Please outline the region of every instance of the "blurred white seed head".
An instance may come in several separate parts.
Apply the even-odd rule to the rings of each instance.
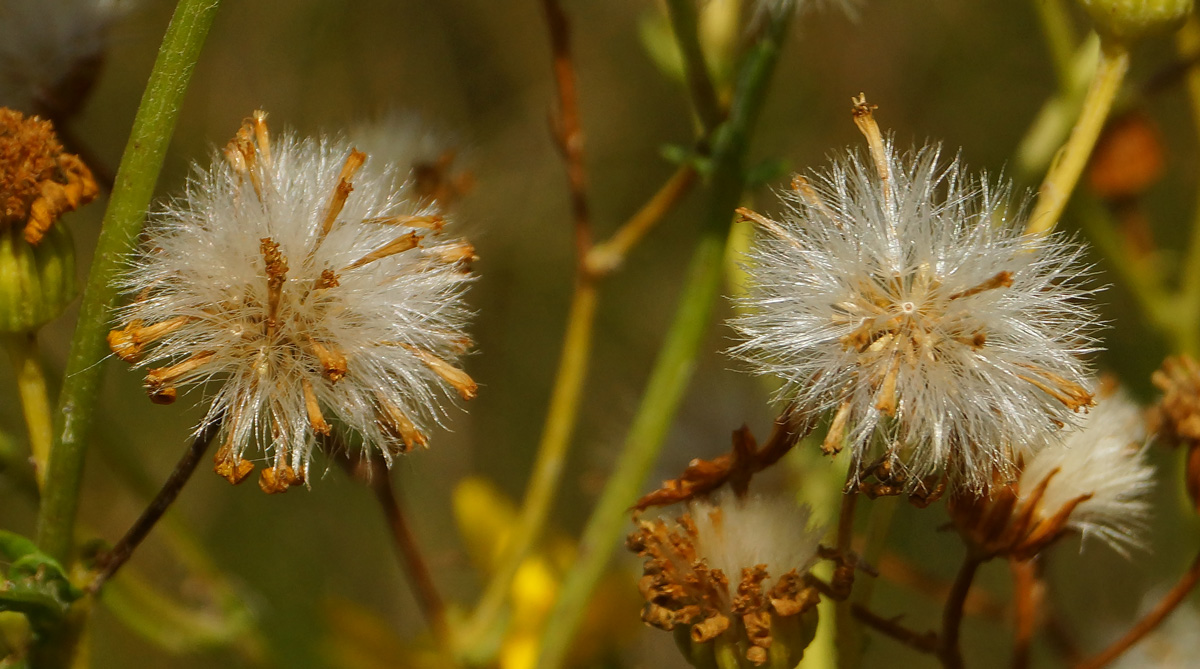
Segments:
[[[395,166],[394,177],[405,184],[405,189],[415,201],[444,210],[473,188],[474,180],[470,172],[463,168],[459,147],[454,137],[434,128],[415,113],[391,111],[369,122],[360,123],[349,131],[349,138],[355,146],[379,160],[380,164]]]
[[[1179,606],[1158,626],[1109,665],[1113,669],[1192,669],[1200,655],[1200,614],[1195,605],[1186,602]],[[1160,601],[1163,593],[1151,591],[1144,599],[1141,609],[1144,614],[1152,610]],[[1127,623],[1118,628],[1111,630],[1113,639],[1125,632]]]
[[[77,112],[94,82],[103,59],[109,27],[134,4],[131,0],[56,0],[50,3],[31,0],[0,0],[0,104],[29,113],[48,114],[55,118],[67,117]]]
[[[1113,391],[1111,395],[1101,396],[1098,403],[1083,420],[1079,428],[1070,432],[1062,442],[1054,443],[1039,451],[1028,461],[1019,478],[1018,487],[1021,504],[1027,504],[1038,493],[1034,517],[1047,520],[1069,505],[1073,505],[1064,527],[1079,532],[1084,538],[1095,537],[1111,545],[1121,553],[1138,545],[1150,513],[1150,504],[1146,498],[1153,486],[1155,469],[1147,460],[1145,447],[1146,431],[1141,409],[1122,391]]]
[[[183,195],[161,207],[148,226],[144,243],[123,283],[133,302],[118,312],[122,328],[109,334],[110,347],[122,358],[150,368],[145,381],[152,400],[173,401],[177,387],[206,386],[213,397],[206,421],[223,420],[217,471],[236,483],[249,473],[248,451],[254,443],[266,452],[269,468],[260,484],[271,493],[306,479],[314,441],[334,429],[360,436],[366,449],[380,449],[385,457],[426,444],[426,427],[442,414],[445,395],[456,394],[467,400],[475,394],[475,383],[453,363],[471,344],[463,330],[469,313],[462,299],[474,250],[465,241],[443,238],[444,217],[416,207],[386,167],[377,167],[344,141],[271,137],[263,113],[257,112],[209,168],[197,168]]]
[[[646,602],[642,618],[648,624],[668,631],[687,626],[692,644],[706,644],[723,635],[730,636],[756,665],[771,659],[786,667],[786,657],[799,657],[815,629],[813,616],[801,616],[814,610],[819,598],[817,589],[805,579],[816,561],[822,530],[810,526],[810,508],[799,506],[787,495],[737,497],[726,488],[709,500],[693,500],[687,504],[687,512],[673,522],[662,518],[643,522],[627,541],[629,548],[645,559],[643,577],[639,585]],[[785,657],[772,657],[772,653],[789,654]]]
[[[1008,207],[1009,187],[969,176],[957,159],[944,163],[937,146],[927,146],[902,156],[881,136],[864,101],[856,100],[856,118],[872,146],[868,158],[854,153],[835,161],[830,169],[797,178],[783,198],[787,209],[777,221],[745,211],[763,229],[745,264],[751,285],[733,325],[743,339],[731,352],[763,372],[784,380],[780,396],[814,415],[831,411],[831,425],[823,448],[832,453],[848,445],[857,467],[886,453],[911,487],[927,476],[948,473],[954,487],[982,490],[991,484],[995,471],[1015,474],[1015,449],[1036,448],[1092,401],[1084,385],[1087,369],[1080,357],[1096,348],[1089,332],[1096,320],[1086,300],[1093,291],[1081,285],[1080,246],[1060,236],[1026,236],[1019,216]]]

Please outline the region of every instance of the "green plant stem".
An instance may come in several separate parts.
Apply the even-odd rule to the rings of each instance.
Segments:
[[[1101,58],[1084,101],[1081,113],[1069,137],[1039,188],[1037,203],[1030,217],[1026,232],[1030,234],[1044,234],[1052,230],[1057,223],[1086,165],[1129,66],[1129,51],[1121,43],[1101,43]]]
[[[1079,197],[1074,208],[1078,213],[1081,226],[1096,248],[1106,257],[1134,297],[1150,323],[1176,344],[1180,344],[1180,320],[1173,300],[1156,269],[1132,257],[1116,230],[1116,224],[1108,210],[1092,196]]]
[[[667,0],[667,9],[669,17],[682,58],[686,78],[693,105],[706,137],[710,136],[724,119],[724,112],[715,88],[699,38],[697,15],[697,4],[692,0]]]
[[[52,412],[46,378],[39,354],[36,333],[31,332],[5,336],[4,342],[16,373],[17,387],[30,440],[30,449],[38,488],[43,487],[48,457],[51,449],[53,426]]]
[[[1096,70],[1100,55],[1100,39],[1093,35],[1083,41],[1067,63],[1056,63],[1056,67],[1065,67],[1069,72],[1068,78],[1060,84],[1058,92],[1046,100],[1020,142],[1013,160],[1015,176],[1018,181],[1028,183],[1043,176],[1058,150],[1069,135],[1073,124],[1079,116],[1091,80]]]
[[[1067,89],[1072,76],[1070,65],[1077,41],[1070,14],[1062,0],[1031,0],[1036,12],[1059,80],[1060,88]]]
[[[860,624],[861,619],[852,614],[854,607],[869,608],[874,589],[876,577],[863,578],[861,574],[855,580],[851,596],[843,602],[837,602],[837,617],[836,638],[838,653],[838,666],[846,669],[860,666],[864,640]],[[885,496],[871,502],[862,553],[858,557],[859,563],[877,567],[884,551],[895,514],[903,498],[899,496]]]
[[[1198,188],[1190,240],[1180,279],[1181,302],[1183,307],[1181,316],[1187,319],[1186,343],[1182,351],[1194,355],[1200,347],[1200,188]],[[1188,69],[1185,80],[1186,88],[1197,139],[1200,139],[1200,67],[1195,60],[1200,54],[1200,19],[1192,15],[1177,36],[1177,51],[1180,58],[1193,63]]]
[[[116,278],[141,229],[182,104],[183,97],[220,0],[180,0],[168,27],[136,115],[118,171],[115,185],[103,223],[93,262],[83,296],[79,320],[71,344],[55,427],[55,439],[49,455],[44,493],[38,521],[38,544],[46,553],[67,564],[72,552],[74,523],[78,507],[88,434],[94,417],[105,355],[105,340],[112,307],[119,291]]]
[[[0,431],[0,476],[4,477],[15,491],[36,504],[39,499],[39,492],[34,473],[23,450],[19,447],[15,438],[7,432]]]
[[[568,316],[567,330],[535,463],[517,525],[505,547],[505,557],[491,579],[470,622],[466,626],[463,641],[470,643],[473,638],[479,638],[498,616],[509,594],[513,578],[541,533],[546,521],[563,473],[568,449],[577,421],[580,400],[590,357],[597,302],[597,287],[595,281],[585,276],[577,280]]]
[[[786,12],[772,20],[761,39],[750,49],[739,79],[728,121],[718,130],[713,141],[715,167],[710,188],[710,206],[687,275],[675,316],[653,367],[647,387],[616,466],[584,530],[577,562],[568,570],[544,631],[538,664],[539,669],[556,669],[562,666],[588,602],[605,569],[625,525],[627,508],[634,502],[659,453],[694,369],[695,359],[704,340],[721,282],[725,246],[733,215],[745,186],[744,159],[753,125],[757,120],[791,15]]]

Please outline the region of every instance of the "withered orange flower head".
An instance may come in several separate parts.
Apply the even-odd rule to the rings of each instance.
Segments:
[[[78,157],[64,151],[54,132],[52,124],[35,116],[26,117],[19,112],[6,108],[0,108],[0,226],[25,225],[25,240],[34,245],[41,240],[46,231],[61,215],[93,200],[98,193],[98,187],[89,169]]]

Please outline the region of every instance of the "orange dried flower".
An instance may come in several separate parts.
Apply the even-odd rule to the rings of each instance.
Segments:
[[[37,244],[49,228],[61,215],[89,202],[98,195],[99,189],[89,169],[77,156],[64,151],[55,134],[52,124],[35,116],[27,117],[8,108],[0,108],[0,224],[8,226],[21,224],[25,226],[25,240],[31,244]]]

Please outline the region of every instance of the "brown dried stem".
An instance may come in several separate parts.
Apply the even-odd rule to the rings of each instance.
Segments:
[[[219,431],[223,420],[219,415],[204,426],[190,444],[165,483],[143,512],[120,540],[97,560],[98,572],[86,588],[88,592],[95,594],[125,564],[177,497],[197,467],[209,445]]]
[[[1098,669],[1109,664],[1138,642],[1167,618],[1187,597],[1200,580],[1200,553],[1198,553],[1188,570],[1184,573],[1176,584],[1160,601],[1155,608],[1141,619],[1121,638],[1099,653],[1075,665],[1075,669]]]
[[[880,578],[895,584],[925,595],[936,601],[944,601],[952,584],[926,572],[895,553],[886,553],[870,564],[878,571]],[[979,589],[972,589],[964,605],[964,614],[995,620],[1001,620],[1007,615],[1007,606],[988,593]]]
[[[948,596],[943,613],[943,624],[937,651],[937,655],[946,669],[962,669],[964,665],[960,641],[960,632],[965,603],[978,568],[984,562],[981,558],[969,552],[965,557]]]
[[[337,454],[337,459],[351,476],[371,488],[387,522],[393,541],[393,545],[420,609],[441,647],[449,653],[453,652],[453,640],[447,619],[445,603],[438,590],[427,562],[424,557],[400,499],[395,493],[386,464],[378,454],[369,459],[352,461],[344,444],[337,443],[331,451]]]
[[[1027,560],[1010,560],[1010,567],[1013,577],[1014,599],[1014,642],[1012,664],[1013,669],[1024,669],[1030,666],[1032,641],[1038,622],[1038,617],[1044,598],[1044,589],[1041,582],[1037,558]]]
[[[938,651],[938,639],[936,633],[932,631],[920,633],[901,625],[898,618],[884,618],[872,612],[864,606],[857,604],[850,604],[850,610],[854,618],[869,627],[901,643],[920,652],[933,654]]]
[[[586,190],[586,172],[583,149],[584,138],[581,126],[576,76],[571,55],[570,28],[566,14],[557,0],[542,0],[549,28],[555,80],[558,94],[559,114],[554,124],[556,137],[566,165],[574,224],[577,261],[583,267],[592,245],[592,234]]]

